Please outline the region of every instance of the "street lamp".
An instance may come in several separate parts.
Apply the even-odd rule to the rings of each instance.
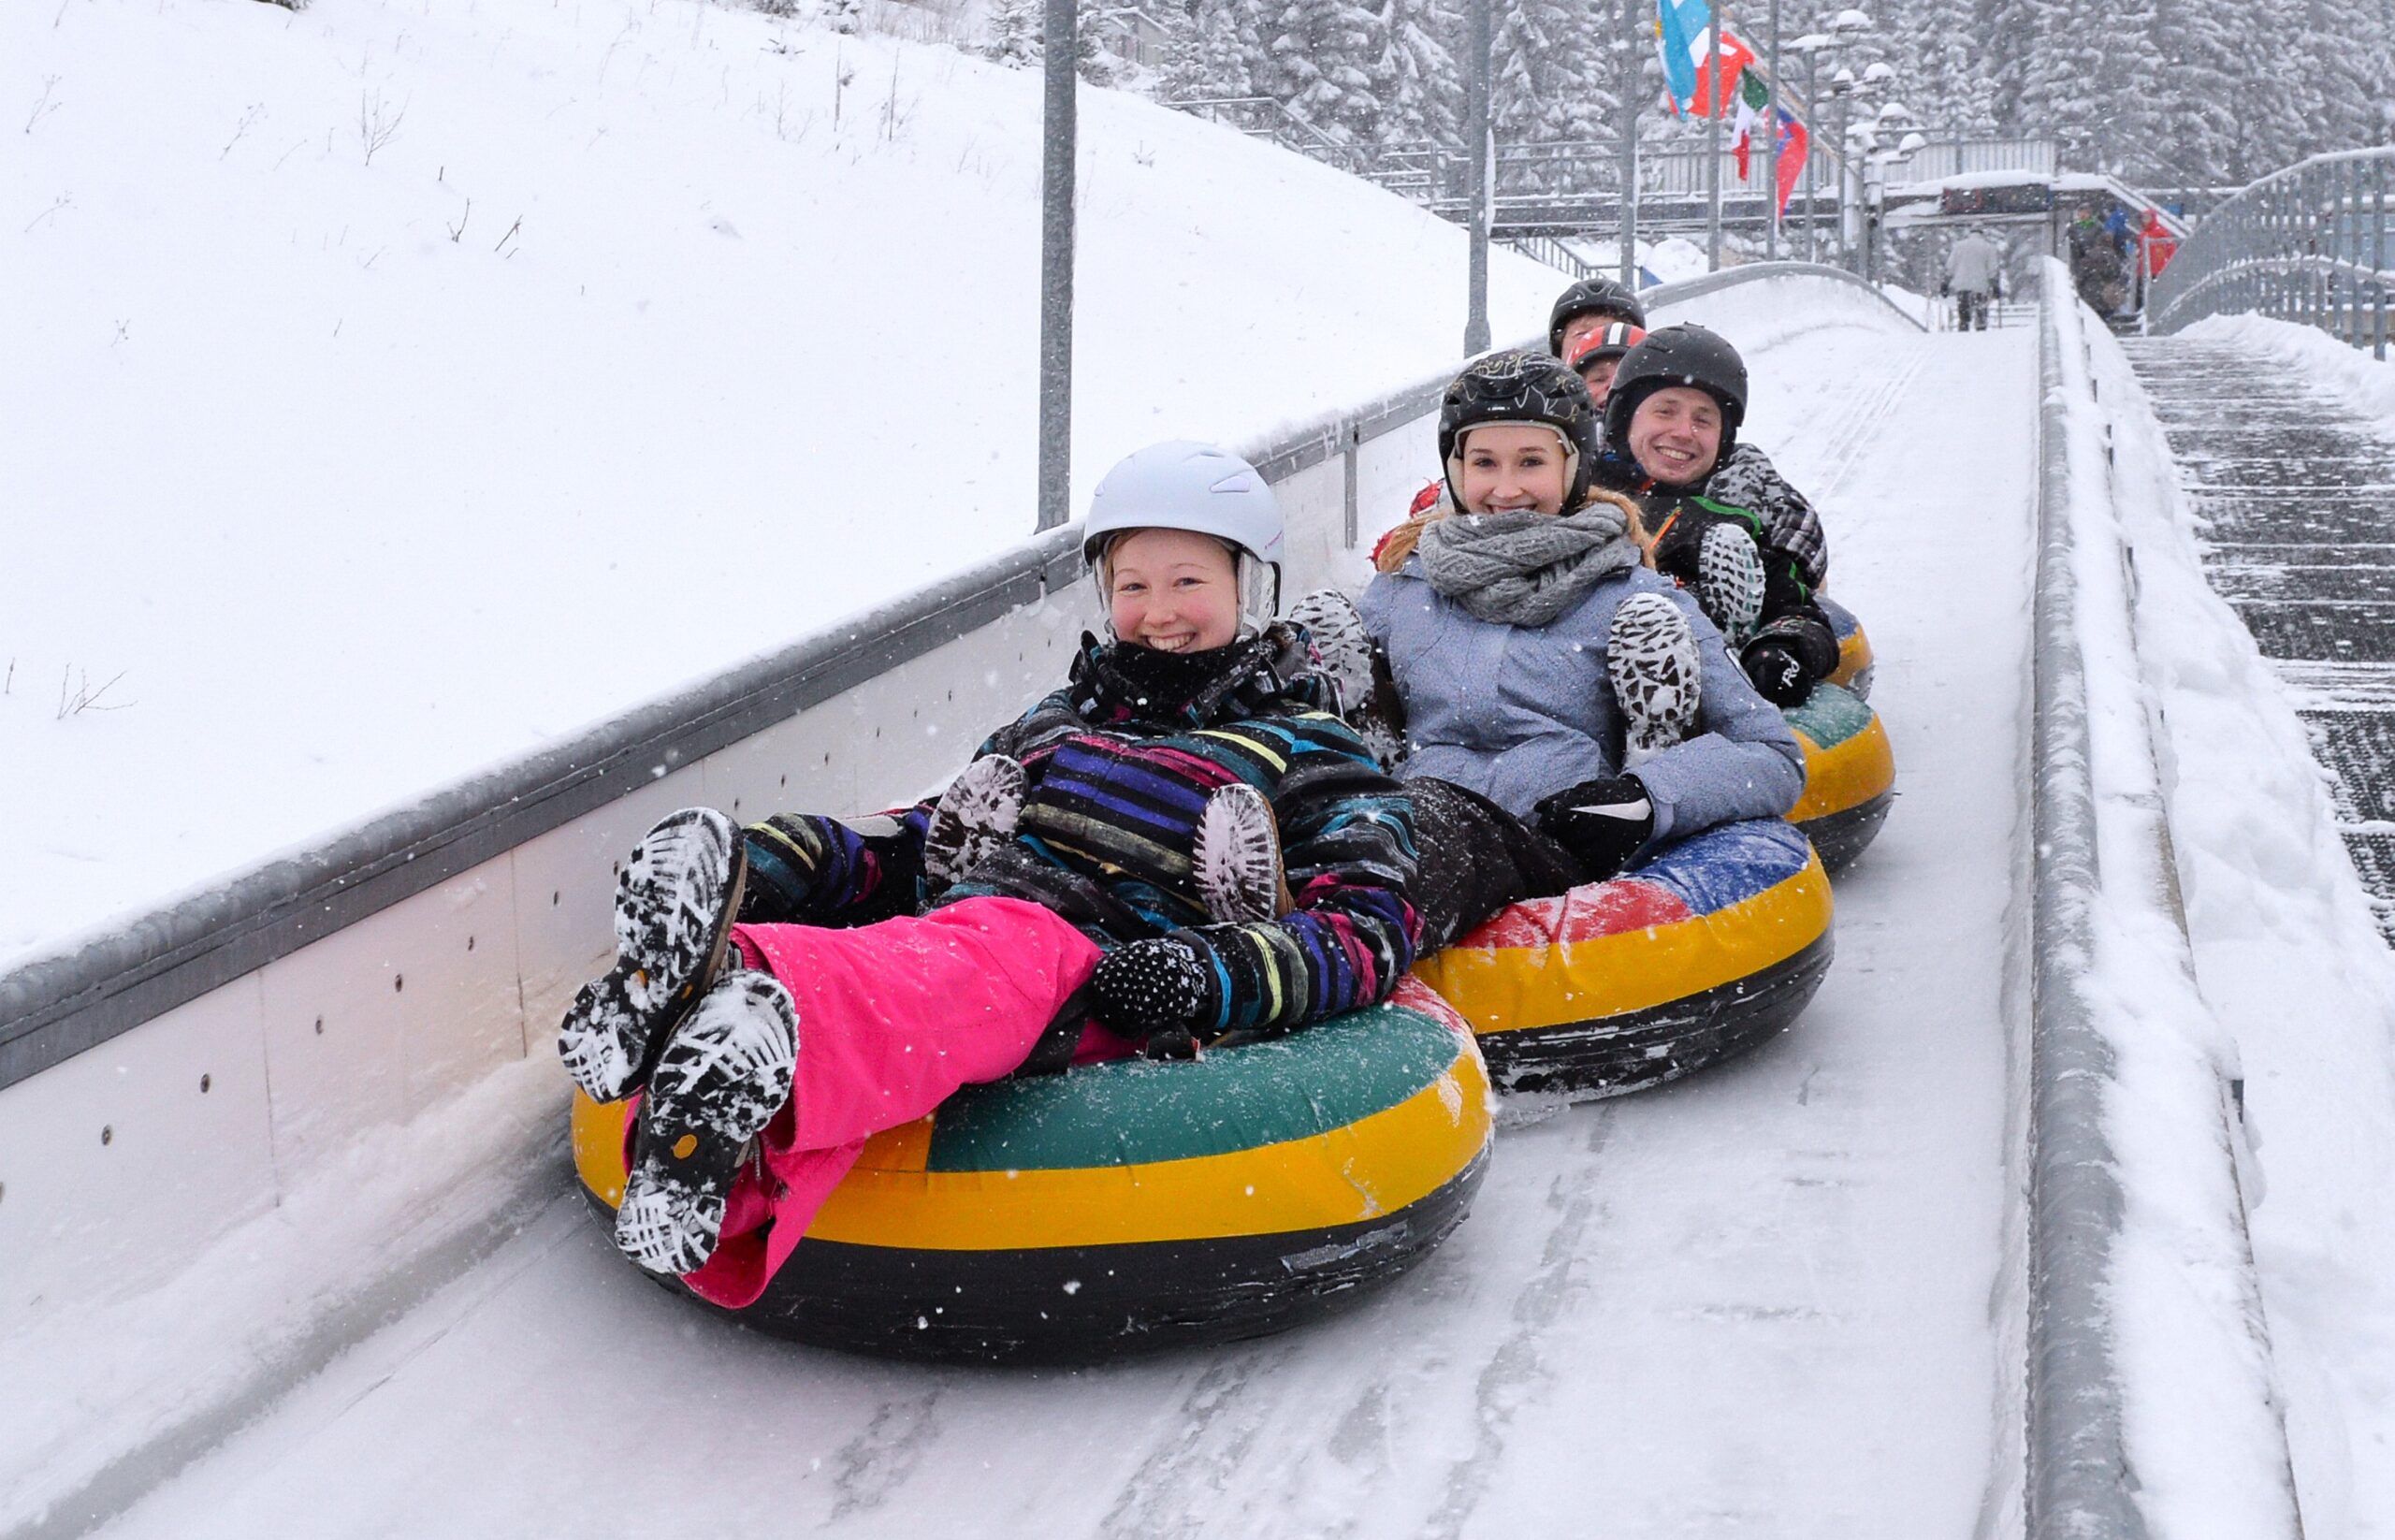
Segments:
[[[1829,35],[1810,32],[1788,44],[1804,57],[1806,71],[1806,105],[1807,143],[1804,167],[1804,192],[1806,199],[1806,261],[1816,260],[1816,203],[1814,164],[1818,149],[1816,141],[1821,128],[1818,107],[1817,74],[1818,57],[1825,51],[1834,55],[1840,46],[1839,40]]]
[[[1837,188],[1835,205],[1836,215],[1837,246],[1842,262],[1848,251],[1849,167],[1851,105],[1859,85],[1851,68],[1841,67],[1832,79],[1830,90],[1838,106],[1837,130],[1833,142],[1833,151],[1836,160]]]
[[[1840,157],[1838,167],[1838,201],[1840,251],[1851,258],[1852,237],[1849,225],[1851,165],[1846,158],[1846,135],[1853,96],[1867,86],[1877,89],[1871,70],[1866,69],[1863,81],[1857,81],[1851,69],[1841,69],[1832,83],[1840,104],[1839,134],[1836,148]],[[1851,7],[1839,10],[1830,22],[1830,30],[1844,47],[1857,46],[1875,29],[1872,18],[1863,10]]]

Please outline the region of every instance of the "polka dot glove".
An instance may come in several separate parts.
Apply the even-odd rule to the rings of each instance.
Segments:
[[[1116,1033],[1139,1043],[1149,1057],[1195,1057],[1198,1031],[1211,1024],[1215,1014],[1213,973],[1192,942],[1176,937],[1134,941],[1110,952],[1100,961],[1091,980],[1097,1021]]]

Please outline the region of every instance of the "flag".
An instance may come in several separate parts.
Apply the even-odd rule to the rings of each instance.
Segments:
[[[1737,102],[1734,129],[1734,156],[1739,181],[1749,181],[1751,138],[1755,128],[1763,123],[1771,99],[1769,91],[1754,68],[1742,68],[1736,80]]]
[[[1712,68],[1700,62],[1696,67],[1697,82],[1691,109],[1694,116],[1728,115],[1733,106],[1727,86],[1720,95],[1717,109],[1713,81],[1718,77],[1734,83],[1758,59],[1754,51],[1736,35],[1721,29],[1719,33],[1719,53]],[[1701,43],[1695,56],[1702,61],[1705,51]]]
[[[1707,0],[1658,0],[1658,49],[1671,107],[1676,113],[1689,110],[1698,87],[1698,63],[1713,24]]]
[[[1786,109],[1777,109],[1778,125],[1776,163],[1776,213],[1784,213],[1785,208],[1801,179],[1807,156],[1809,137],[1805,125]]]

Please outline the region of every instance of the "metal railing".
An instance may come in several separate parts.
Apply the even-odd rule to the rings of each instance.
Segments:
[[[1496,239],[1498,243],[1577,279],[1586,278],[1607,269],[1584,258],[1559,238],[1542,234],[1503,235]]]
[[[2395,273],[2388,244],[2388,198],[2395,177],[2395,147],[2321,154],[2263,178],[2232,195],[2211,212],[2153,281],[2148,313],[2153,330],[2175,331],[2209,315],[2239,312],[2258,313],[2317,327],[2386,358],[2388,338],[2388,309]]]
[[[1179,98],[1164,105],[1235,129],[1355,174],[1367,176],[1386,153],[1382,146],[1346,142],[1306,120],[1275,98],[1264,96]]]
[[[1935,181],[1956,175],[2014,171],[2032,176],[2050,176],[2059,170],[2056,141],[2047,138],[1973,139],[1935,138],[1891,166],[1888,180],[1892,184]]]

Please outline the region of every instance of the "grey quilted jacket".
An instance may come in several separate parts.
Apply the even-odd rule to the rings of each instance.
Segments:
[[[1682,609],[1699,643],[1702,709],[1692,736],[1637,768],[1656,810],[1650,847],[1730,821],[1782,815],[1795,804],[1804,784],[1802,752],[1780,713],[1761,696],[1727,655],[1717,630],[1674,584],[1641,567],[1603,579],[1574,607],[1545,627],[1518,627],[1480,620],[1430,587],[1418,557],[1371,582],[1359,604],[1369,632],[1385,651],[1406,712],[1407,758],[1400,778],[1436,777],[1476,791],[1517,816],[1528,817],[1538,799],[1581,782],[1618,774],[1623,748],[1623,724],[1605,676],[1606,640],[1616,606],[1634,592],[1664,592]]]

